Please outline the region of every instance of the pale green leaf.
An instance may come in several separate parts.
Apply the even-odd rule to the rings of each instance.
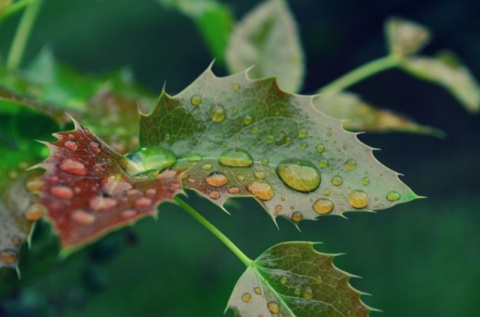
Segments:
[[[425,27],[414,22],[399,18],[389,18],[385,24],[385,31],[388,43],[388,46],[391,53],[401,57],[415,54],[421,50],[428,42],[431,36],[429,30]]]
[[[364,304],[360,299],[362,293],[352,288],[349,283],[351,275],[336,268],[333,263],[334,255],[320,253],[314,250],[312,243],[302,242],[291,242],[276,245],[265,252],[250,265],[238,281],[228,303],[228,308],[232,309],[238,317],[265,316],[292,317],[296,316],[309,317],[348,317],[352,316],[361,317],[368,316],[372,309]]]
[[[227,51],[227,64],[231,73],[239,72],[252,66],[254,67],[249,74],[252,78],[276,77],[281,88],[291,92],[296,92],[301,89],[304,73],[304,57],[295,21],[285,1],[281,0],[268,0],[261,4],[246,16],[235,28],[230,39]]]

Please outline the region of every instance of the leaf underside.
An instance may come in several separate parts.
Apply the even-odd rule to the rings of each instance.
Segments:
[[[320,214],[341,214],[347,211],[362,211],[383,209],[418,198],[413,192],[398,179],[398,174],[382,165],[374,158],[371,148],[358,141],[355,134],[344,130],[341,121],[324,115],[313,107],[312,97],[289,94],[279,89],[274,79],[250,80],[245,72],[218,79],[208,68],[196,81],[175,97],[162,93],[155,109],[148,115],[142,114],[140,121],[140,145],[146,147],[159,145],[173,151],[179,159],[172,168],[184,170],[183,186],[196,190],[221,207],[229,197],[254,196],[262,203],[273,218],[280,215],[297,222],[302,219],[314,219]],[[287,159],[308,163],[311,172],[320,174],[321,180],[318,187],[309,191],[299,191],[285,184],[292,181],[298,186],[308,187],[308,178],[313,176],[291,173],[287,181],[280,179],[276,170]],[[233,149],[245,150],[253,159],[253,165],[248,167],[235,167],[222,165],[219,160],[224,152]],[[209,177],[219,173],[225,178],[226,182],[209,181]]]
[[[362,293],[352,288],[349,283],[351,275],[336,268],[333,263],[334,255],[320,253],[314,250],[313,243],[301,242],[290,242],[276,245],[265,252],[259,257],[247,269],[237,282],[228,303],[228,308],[232,309],[237,316],[247,317],[252,316],[273,316],[292,317],[297,316],[322,317],[367,317],[372,309],[364,304],[360,299]]]

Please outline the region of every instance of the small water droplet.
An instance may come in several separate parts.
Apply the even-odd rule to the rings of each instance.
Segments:
[[[331,194],[331,190],[328,188],[327,187],[324,191],[324,193],[327,197],[328,196]]]
[[[272,301],[267,303],[267,306],[269,310],[272,314],[277,314],[280,310],[279,305],[275,302]]]
[[[150,188],[146,190],[145,193],[146,196],[153,197],[156,195],[156,189],[152,188]]]
[[[285,143],[288,144],[292,143],[292,141],[290,137],[286,137],[285,139]]]
[[[362,184],[366,186],[370,184],[370,179],[368,177],[364,177],[363,179],[362,177]]]
[[[213,105],[210,111],[210,116],[213,122],[219,123],[223,121],[226,117],[226,115],[225,108],[221,105]]]
[[[75,175],[79,175],[79,176],[87,174],[87,170],[84,165],[80,162],[70,159],[64,159],[60,165],[60,169],[70,174]]]
[[[318,285],[322,284],[323,280],[322,276],[317,276],[314,281],[315,284]]]
[[[64,145],[65,147],[72,151],[76,151],[78,148],[78,146],[76,142],[71,140],[69,140],[64,143]]]
[[[262,293],[261,289],[259,288],[261,287],[255,287],[254,289],[254,293],[258,295],[261,295]]]
[[[251,133],[255,134],[258,133],[259,129],[258,131],[258,127],[254,127],[251,129]]]
[[[301,212],[296,211],[292,213],[291,217],[292,221],[296,223],[300,222],[303,218],[303,214],[302,216]]]
[[[219,191],[213,191],[211,192],[210,192],[209,196],[210,198],[215,200],[219,198],[220,198],[221,195]]]
[[[136,216],[137,214],[136,210],[128,209],[124,211],[121,214],[122,218],[126,219],[130,219]]]
[[[300,288],[295,288],[294,290],[294,294],[298,296],[301,295],[302,292]]]
[[[318,144],[316,147],[317,152],[319,153],[323,153],[325,151],[325,147],[324,144]]]
[[[240,191],[239,187],[235,186],[231,186],[233,187],[228,188],[228,193],[232,194],[236,194],[240,192]]]
[[[237,179],[240,181],[244,181],[245,177],[241,175],[240,175],[236,177],[238,178]]]
[[[17,236],[13,236],[11,240],[11,242],[13,245],[18,247],[22,243],[22,239],[21,238]]]
[[[232,86],[232,90],[235,92],[236,92],[240,91],[240,87],[241,88],[239,84],[238,83],[234,83]]]
[[[114,198],[98,196],[96,197],[91,198],[89,202],[90,208],[96,212],[106,212],[110,211],[116,207],[117,206],[117,202]]]
[[[283,209],[282,205],[276,205],[275,210],[280,213],[280,211],[281,213]]]
[[[121,175],[113,175],[106,177],[102,182],[102,191],[106,194],[111,196],[115,196],[123,194],[126,191],[132,188],[132,185],[127,182],[126,182],[121,179]]]
[[[16,262],[17,260],[17,252],[11,249],[5,249],[0,251],[0,262],[1,262],[6,265],[10,265]]]
[[[389,191],[391,192],[388,192],[386,196],[387,200],[392,201],[398,201],[401,197],[401,196],[398,192],[394,191]]]
[[[141,197],[135,200],[135,206],[137,209],[150,207],[151,206],[153,202],[152,199],[145,197]]]
[[[343,183],[343,178],[341,176],[337,175],[336,175],[332,177],[331,182],[333,185],[338,186],[342,185]]]
[[[264,165],[268,165],[269,164],[269,160],[265,158],[263,160],[262,158],[261,164]]]
[[[321,177],[319,172],[312,164],[307,161],[304,161],[292,159],[288,159],[280,163],[277,168],[277,173],[281,180],[288,186],[298,191],[305,192],[310,192],[315,190],[319,186],[321,181]]]
[[[327,159],[320,159],[318,163],[319,167],[322,168],[326,168],[329,164]]]
[[[349,198],[349,202],[354,208],[359,209],[365,208],[368,204],[368,196],[364,191],[360,190],[355,190],[350,193]]]
[[[351,159],[350,159],[345,162],[345,168],[350,171],[354,170],[356,168],[357,164],[355,160]]]
[[[332,201],[328,199],[324,198],[320,198],[315,201],[313,205],[313,208],[316,213],[324,215],[324,214],[328,214],[333,211],[334,205]]]
[[[223,186],[227,184],[227,178],[220,172],[213,172],[207,176],[206,181],[208,185],[215,187],[219,187]]]
[[[156,177],[157,179],[162,180],[167,180],[172,178],[176,176],[177,174],[177,172],[175,170],[166,168],[167,169],[162,170]]]
[[[265,177],[265,173],[261,171],[258,171],[254,173],[254,176],[258,179],[263,180]]]
[[[209,170],[213,168],[213,165],[209,163],[206,163],[202,165],[202,169],[205,170]]]
[[[313,292],[311,288],[310,287],[306,287],[303,291],[303,295],[304,299],[309,300],[311,300],[313,297]]]
[[[45,213],[46,213],[46,209],[43,205],[38,203],[34,203],[28,207],[25,213],[25,218],[30,221],[35,221],[42,218]]]
[[[73,190],[69,187],[61,185],[57,186],[53,186],[50,190],[50,193],[57,198],[62,199],[71,199],[73,196]]]
[[[253,194],[256,197],[261,200],[266,201],[271,199],[274,195],[274,191],[273,187],[269,184],[265,182],[257,181],[251,181],[247,186],[247,190]]]
[[[246,151],[240,148],[232,148],[226,150],[220,155],[219,162],[222,165],[232,167],[247,167],[252,166],[254,162],[252,156]]]
[[[101,151],[101,145],[100,143],[95,141],[91,141],[90,144],[90,148],[96,153],[102,152]]]
[[[280,279],[280,283],[285,285],[286,283],[287,285],[288,279],[288,278],[284,276],[283,275]]]
[[[245,115],[243,118],[242,122],[244,123],[242,124],[249,125],[253,122],[253,117],[249,115]]]
[[[252,297],[250,293],[244,293],[242,296],[242,301],[247,303],[251,301]]]
[[[304,149],[308,148],[308,144],[307,143],[303,143],[301,144],[300,145],[300,149]]]
[[[165,141],[169,141],[171,139],[171,135],[168,133],[166,133],[164,137]]]
[[[202,98],[198,95],[192,95],[190,99],[191,104],[194,106],[199,106],[202,102]]]
[[[298,134],[300,138],[304,138],[308,136],[308,131],[305,129],[300,129]]]
[[[266,140],[268,144],[270,144],[274,143],[275,140],[274,137],[275,136],[269,135]]]
[[[71,219],[77,223],[77,224],[84,225],[89,225],[95,222],[95,216],[92,214],[88,213],[83,210],[75,210],[71,215]]]

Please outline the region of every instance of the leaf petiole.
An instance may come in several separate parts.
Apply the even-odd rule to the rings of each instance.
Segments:
[[[373,75],[386,70],[393,68],[397,66],[401,63],[402,59],[398,56],[391,54],[384,57],[376,59],[361,66],[346,74],[320,89],[320,93],[324,96],[328,96],[333,95],[344,90],[349,87]]]
[[[249,258],[227,237],[217,228],[199,213],[178,196],[174,196],[174,201],[183,209],[204,226],[230,249],[247,267],[251,265],[254,262]]]

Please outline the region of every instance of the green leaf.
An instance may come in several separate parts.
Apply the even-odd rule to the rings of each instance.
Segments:
[[[160,4],[168,8],[174,8],[193,19],[204,38],[211,51],[217,60],[223,62],[225,58],[225,52],[227,47],[228,39],[233,28],[234,22],[234,18],[230,9],[226,6],[213,0],[158,0]]]
[[[385,132],[395,131],[396,132],[405,132],[430,135],[438,137],[444,137],[443,131],[430,127],[417,124],[404,116],[396,114],[388,110],[375,108],[367,103],[358,96],[352,93],[346,92],[342,92],[336,94],[324,97],[321,94],[313,99],[314,107],[324,113],[338,119],[346,119],[343,125],[347,130],[354,131],[362,131]]]
[[[420,51],[428,42],[431,36],[429,30],[423,26],[411,21],[395,17],[387,20],[385,24],[385,33],[387,38],[389,50],[392,54],[402,57],[413,55]]]
[[[373,310],[360,300],[362,293],[352,288],[349,283],[351,275],[336,268],[333,263],[334,255],[320,253],[314,250],[314,243],[302,242],[290,242],[276,245],[265,252],[249,266],[237,283],[228,303],[228,308],[232,309],[237,316],[280,316],[284,317],[305,316],[313,317],[320,316],[339,317],[350,316],[365,317]]]
[[[477,81],[472,75],[466,66],[451,52],[443,52],[434,57],[411,57],[404,60],[401,64],[402,69],[424,80],[430,81],[442,86],[446,89],[469,111],[473,113],[480,111],[480,87]]]
[[[226,56],[228,67],[232,74],[254,66],[249,74],[253,78],[276,77],[281,88],[291,92],[298,92],[302,85],[304,73],[304,58],[296,24],[293,17],[284,0],[268,0],[261,4],[243,19],[236,27],[231,36]]]
[[[209,68],[191,85],[175,97],[162,93],[155,109],[148,115],[142,114],[140,121],[140,146],[145,147],[160,146],[172,150],[179,159],[172,168],[183,170],[183,185],[201,193],[221,207],[229,197],[254,196],[264,206],[273,218],[280,215],[297,222],[302,219],[315,219],[318,215],[331,214],[339,215],[347,211],[379,210],[418,198],[409,188],[398,179],[398,174],[382,165],[373,157],[371,148],[358,141],[355,134],[344,130],[341,121],[324,115],[313,106],[312,97],[289,94],[279,89],[274,79],[250,80],[245,72],[218,79]]]

